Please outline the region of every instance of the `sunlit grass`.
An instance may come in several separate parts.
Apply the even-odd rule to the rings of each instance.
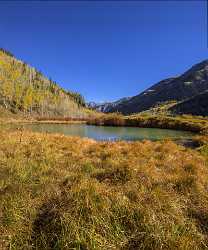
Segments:
[[[128,116],[124,116],[120,114],[114,113],[110,114],[105,114],[97,116],[88,120],[87,121],[88,124],[98,125],[111,126],[127,126],[138,127],[159,128],[170,129],[181,130],[185,130],[195,132],[199,132],[204,134],[208,134],[208,120],[202,117],[195,117],[187,115],[177,116],[175,117],[171,116],[159,115],[141,114],[137,114]]]
[[[207,238],[208,226],[208,195],[207,191],[208,173],[206,157],[195,151],[178,146],[171,141],[157,142],[107,142],[99,143],[92,140],[72,137],[24,132],[1,132],[0,137],[0,222],[1,244],[3,249],[143,249],[204,249],[208,246]]]

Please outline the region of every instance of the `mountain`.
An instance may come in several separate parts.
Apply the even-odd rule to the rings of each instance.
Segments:
[[[95,109],[98,111],[106,113],[111,112],[110,110],[111,110],[124,102],[129,100],[131,98],[129,97],[125,97],[113,102],[107,102],[101,103],[89,102],[87,106],[90,108]]]
[[[114,102],[108,102],[99,104],[90,102],[86,105],[83,97],[78,93],[66,90],[62,88],[54,81],[44,76],[40,71],[17,59],[9,52],[0,48],[0,110],[4,109],[16,113],[21,113],[27,115],[47,117],[69,117],[82,118],[87,116],[89,111],[85,106],[107,113],[112,112],[120,112],[124,114],[129,114],[136,113],[148,110],[157,110],[160,104],[166,103],[166,109],[174,113],[186,113],[193,114],[208,115],[206,106],[207,102],[206,99],[208,95],[206,91],[208,90],[208,59],[202,62],[197,64],[180,76],[163,80],[158,83],[153,85],[149,88],[138,95],[131,97],[122,98]]]
[[[208,59],[195,65],[190,69],[183,74],[178,77],[170,78],[163,80],[158,83],[153,85],[149,88],[138,95],[132,97],[127,99],[122,100],[122,99],[116,102],[110,103],[105,104],[104,112],[120,112],[124,114],[129,114],[141,112],[149,109],[160,103],[171,101],[175,101],[179,102],[190,98],[202,93],[208,89]]]
[[[17,59],[9,52],[3,49],[0,49],[0,106],[15,113],[22,113],[28,115],[34,115],[51,117],[56,116],[60,116],[81,117],[85,116],[85,105],[84,98],[80,94],[65,90],[58,85],[57,83],[46,77],[39,71],[24,62]]]
[[[172,113],[179,114],[188,114],[204,116],[208,116],[208,91],[206,91],[202,93],[182,102],[177,104],[169,109]]]

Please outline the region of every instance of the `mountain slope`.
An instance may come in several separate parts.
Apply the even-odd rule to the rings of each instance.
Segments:
[[[159,103],[173,100],[180,101],[190,98],[199,94],[207,90],[208,88],[208,60],[207,60],[195,65],[189,70],[180,76],[179,77],[171,78],[163,80],[158,83],[153,85],[149,88],[140,94],[128,99],[118,103],[118,105],[112,105],[108,104],[108,107],[106,107],[107,112],[120,112],[124,114],[128,114],[140,112],[147,110],[153,107]]]
[[[81,117],[85,115],[84,105],[85,106],[84,100],[81,95],[63,89],[55,82],[44,77],[42,73],[31,67],[25,63],[21,61],[16,59],[10,52],[0,49],[0,105],[8,110],[16,113],[18,112],[31,115],[48,116],[60,116]]]
[[[174,106],[169,109],[170,111],[176,114],[188,114],[204,116],[208,116],[208,92],[206,91],[202,93],[189,99],[182,102]]]
[[[110,110],[122,103],[129,100],[130,99],[129,97],[125,97],[125,98],[120,99],[114,102],[110,102],[98,103],[92,102],[88,103],[88,107],[93,109],[97,109],[95,110],[106,113],[110,112]]]

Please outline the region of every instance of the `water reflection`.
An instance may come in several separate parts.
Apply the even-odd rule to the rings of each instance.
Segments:
[[[147,139],[152,140],[157,140],[167,138],[190,138],[193,134],[190,132],[184,131],[180,131],[164,129],[146,128],[124,127],[113,127],[97,126],[93,126],[82,124],[25,124],[23,128],[38,132],[58,133],[66,135],[92,138],[96,140],[126,140],[130,141]]]

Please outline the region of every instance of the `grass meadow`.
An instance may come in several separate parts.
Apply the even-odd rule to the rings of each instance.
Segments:
[[[167,140],[155,142],[146,141],[140,142],[98,142],[88,139],[58,135],[34,133],[25,131],[0,131],[0,232],[1,238],[0,249],[127,249],[204,249],[208,248],[208,144],[208,140],[206,136],[196,138],[200,143],[200,147],[196,150],[188,149]]]

